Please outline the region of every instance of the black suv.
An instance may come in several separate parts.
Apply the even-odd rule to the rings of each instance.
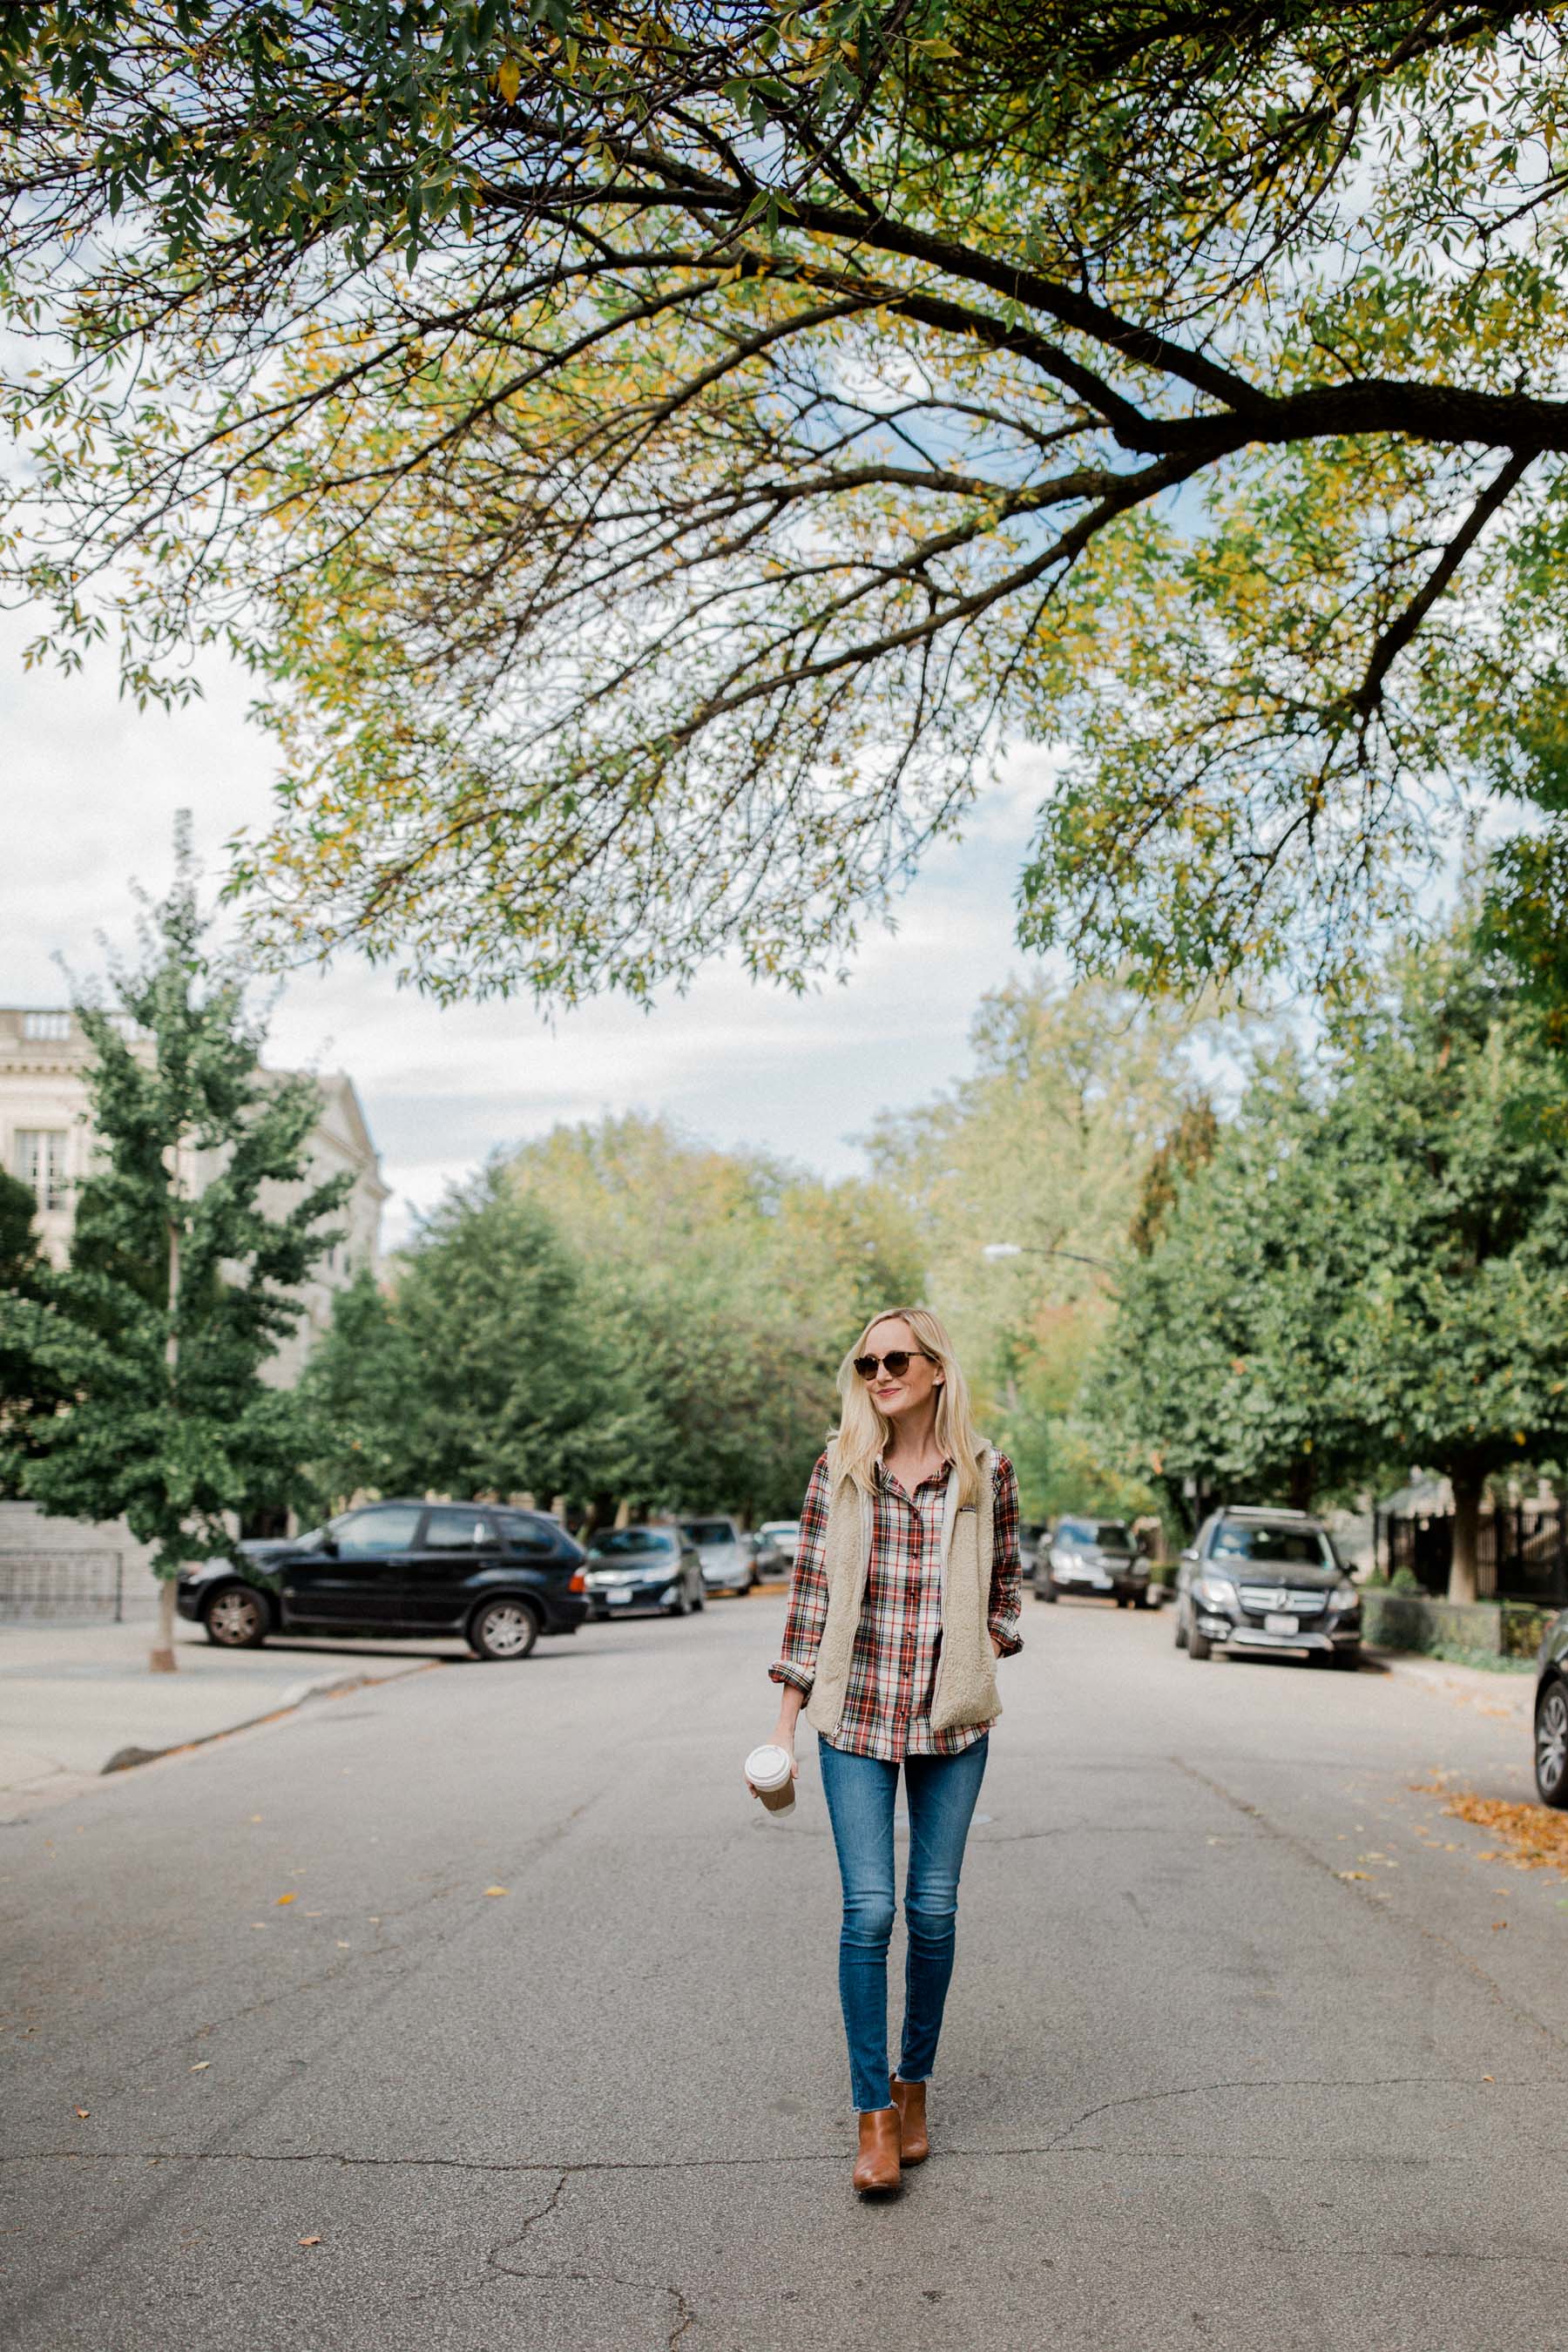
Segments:
[[[1306,1513],[1280,1508],[1226,1507],[1210,1516],[1178,1564],[1174,1642],[1195,1660],[1208,1659],[1215,1649],[1303,1651],[1314,1662],[1353,1670],[1361,1662],[1361,1595],[1340,1562],[1326,1529]]]
[[[1557,1808],[1568,1808],[1568,1609],[1563,1610],[1548,1627],[1541,1644],[1535,1708],[1535,1767],[1538,1790],[1543,1803]]]
[[[589,1613],[581,1548],[555,1521],[541,1514],[487,1505],[388,1499],[356,1508],[295,1539],[242,1543],[243,1570],[227,1559],[206,1562],[179,1577],[176,1603],[180,1615],[204,1624],[210,1641],[224,1646],[258,1646],[271,1632],[381,1638],[462,1635],[484,1660],[525,1658],[541,1634],[574,1634]]]

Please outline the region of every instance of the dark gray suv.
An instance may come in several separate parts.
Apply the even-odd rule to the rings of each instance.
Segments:
[[[1279,1508],[1226,1507],[1212,1515],[1180,1558],[1176,1584],[1174,1642],[1195,1660],[1207,1660],[1215,1650],[1304,1652],[1310,1662],[1352,1670],[1359,1664],[1362,1630],[1361,1596],[1338,1559],[1326,1528],[1305,1513]]]
[[[1557,1808],[1568,1808],[1568,1609],[1563,1610],[1547,1629],[1541,1646],[1535,1707],[1535,1769],[1538,1790],[1543,1803]]]

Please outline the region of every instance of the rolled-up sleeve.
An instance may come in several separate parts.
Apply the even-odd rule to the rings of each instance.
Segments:
[[[1018,1548],[1020,1508],[1016,1476],[1010,1460],[997,1453],[994,1458],[993,1560],[988,1629],[1003,1655],[1015,1654],[1024,1647],[1019,1631],[1022,1591],[1021,1565]]]
[[[815,1679],[817,1655],[827,1611],[827,1589],[824,1565],[828,1504],[826,1453],[823,1453],[814,1469],[802,1511],[781,1655],[769,1669],[769,1679],[810,1694]]]

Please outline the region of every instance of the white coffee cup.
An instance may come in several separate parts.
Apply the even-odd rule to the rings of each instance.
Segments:
[[[772,1817],[782,1818],[795,1809],[795,1798],[793,1760],[787,1749],[771,1742],[754,1748],[744,1760],[744,1776]]]

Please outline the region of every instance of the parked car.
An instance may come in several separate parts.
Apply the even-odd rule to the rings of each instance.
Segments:
[[[764,1557],[773,1563],[771,1573],[786,1576],[793,1570],[798,1547],[800,1531],[798,1520],[770,1520],[761,1524],[758,1530],[759,1545],[758,1565],[760,1572],[765,1575],[771,1571],[763,1564]]]
[[[1548,1627],[1541,1646],[1535,1705],[1535,1766],[1537,1787],[1543,1803],[1557,1808],[1568,1808],[1568,1609],[1563,1609]]]
[[[1049,1546],[1050,1522],[1027,1521],[1020,1524],[1018,1539],[1020,1568],[1024,1577],[1032,1580],[1037,1574],[1043,1552]]]
[[[1061,1592],[1079,1591],[1114,1598],[1118,1606],[1147,1606],[1149,1569],[1126,1525],[1121,1521],[1077,1517],[1060,1518],[1048,1540],[1037,1550],[1034,1580],[1037,1598],[1054,1602]]]
[[[1326,1529],[1307,1513],[1280,1508],[1225,1507],[1212,1514],[1178,1562],[1174,1639],[1195,1660],[1207,1660],[1215,1650],[1303,1652],[1310,1660],[1353,1671],[1360,1662],[1362,1630],[1361,1594],[1341,1563]]]
[[[681,1522],[681,1532],[697,1548],[705,1591],[711,1592],[748,1593],[758,1580],[755,1553],[751,1542],[731,1518],[716,1517]]]
[[[647,1525],[606,1530],[591,1538],[584,1570],[591,1614],[595,1620],[641,1612],[680,1616],[704,1606],[704,1580],[697,1548],[678,1526]]]
[[[484,1660],[512,1660],[528,1656],[539,1636],[574,1633],[588,1613],[582,1547],[547,1515],[469,1503],[426,1505],[422,1500],[394,1499],[361,1507],[295,1538],[242,1543],[243,1570],[226,1558],[201,1564],[178,1578],[175,1604],[181,1616],[204,1625],[210,1641],[221,1646],[255,1647],[274,1633],[301,1633],[380,1639],[461,1634]]]

